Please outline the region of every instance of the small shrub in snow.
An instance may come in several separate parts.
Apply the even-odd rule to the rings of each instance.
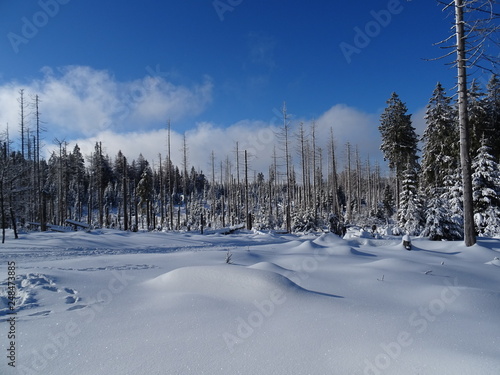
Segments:
[[[232,264],[232,253],[228,250],[226,254],[225,263],[228,264]]]

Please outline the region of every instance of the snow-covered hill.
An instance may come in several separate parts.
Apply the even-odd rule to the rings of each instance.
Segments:
[[[288,235],[245,231],[231,235],[180,233],[127,233],[111,230],[89,232],[23,234],[17,242],[10,238],[0,249],[0,292],[1,348],[0,373],[57,375],[78,374],[288,374],[498,374],[500,366],[500,239],[479,239],[477,245],[467,249],[461,242],[433,242],[421,239],[413,240],[413,251],[405,251],[398,237],[363,238],[350,231],[344,240],[332,234]],[[15,310],[9,310],[9,261],[11,273],[15,271]],[[228,251],[232,254],[230,265],[225,262]]]

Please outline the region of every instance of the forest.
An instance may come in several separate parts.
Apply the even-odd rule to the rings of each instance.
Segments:
[[[114,157],[104,153],[105,139],[95,144],[94,151],[89,155],[83,155],[77,144],[70,150],[66,141],[54,139],[57,148],[47,160],[42,156],[43,131],[39,96],[26,98],[23,88],[19,90],[19,126],[16,138],[6,132],[0,136],[0,216],[4,242],[6,228],[13,229],[16,237],[19,230],[67,230],[69,220],[84,223],[95,228],[114,228],[126,231],[150,230],[165,231],[199,231],[234,226],[262,230],[278,230],[289,233],[328,230],[340,234],[347,225],[374,226],[390,226],[393,233],[427,237],[433,240],[451,240],[463,238],[463,207],[459,147],[458,109],[455,101],[438,82],[429,100],[425,114],[426,128],[422,135],[417,135],[405,103],[393,92],[380,119],[381,149],[391,173],[385,173],[379,164],[361,159],[358,146],[349,144],[337,145],[332,130],[326,151],[317,145],[315,124],[292,123],[284,103],[282,110],[282,123],[267,174],[248,168],[248,153],[236,141],[233,154],[216,164],[214,154],[207,155],[211,169],[207,174],[189,165],[188,145],[184,137],[181,166],[171,162],[171,149],[169,120],[167,124],[167,153],[155,165],[141,155],[131,160],[120,151]],[[484,88],[476,81],[472,81],[468,89],[468,114],[469,118],[475,231],[478,236],[500,236],[500,179],[498,163],[500,156],[500,79],[493,74]]]

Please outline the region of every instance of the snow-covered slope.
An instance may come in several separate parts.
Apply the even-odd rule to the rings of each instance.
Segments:
[[[3,353],[9,353],[9,334],[8,262],[15,262],[16,281],[15,332],[15,369],[7,364],[12,361],[4,355],[0,362],[0,374],[107,374],[498,374],[500,366],[500,240],[482,239],[470,249],[458,242],[433,242],[418,239],[413,241],[413,251],[406,251],[397,237],[363,238],[350,233],[343,240],[332,234],[295,236],[256,232],[244,232],[227,236],[172,233],[126,233],[110,230],[90,232],[24,234],[17,242],[10,238],[0,249],[0,318],[3,329],[0,335],[0,346]],[[232,264],[225,264],[227,251],[232,253]]]

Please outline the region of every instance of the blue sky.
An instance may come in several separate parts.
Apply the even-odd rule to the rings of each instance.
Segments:
[[[253,148],[254,154],[265,154],[272,142],[263,140],[270,129],[279,124],[277,111],[285,100],[294,126],[316,120],[321,134],[327,135],[332,125],[339,148],[348,141],[359,145],[363,153],[379,159],[378,118],[392,92],[397,92],[413,114],[417,129],[423,127],[422,112],[438,80],[451,92],[455,73],[443,61],[431,62],[424,59],[438,57],[443,52],[431,44],[447,37],[452,19],[433,1],[400,1],[396,0],[349,2],[332,1],[222,0],[143,1],[137,2],[110,1],[42,0],[38,1],[5,1],[0,4],[0,129],[9,124],[11,134],[19,122],[16,91],[23,87],[28,95],[39,94],[42,102],[40,107],[47,131],[45,135],[46,148],[50,149],[54,137],[82,145],[100,139],[112,156],[120,149],[134,159],[140,152],[151,157],[165,152],[164,129],[168,118],[172,119],[173,140],[178,143],[182,134],[187,132],[192,162],[202,170],[212,148],[222,161],[236,140]],[[262,157],[253,163],[262,167],[271,162]]]

